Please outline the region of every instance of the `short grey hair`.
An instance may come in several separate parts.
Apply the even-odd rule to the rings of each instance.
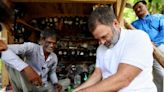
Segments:
[[[53,37],[53,38],[57,39],[57,37],[56,30],[50,29],[45,29],[45,30],[41,32],[40,37],[41,39],[45,39],[49,37]]]
[[[91,14],[88,21],[88,26],[90,33],[91,31],[92,33],[93,29],[94,31],[97,25],[97,23],[101,23],[102,24],[111,26],[112,23],[115,18],[116,20],[115,12],[114,14],[113,7],[111,6],[103,6],[96,8]]]

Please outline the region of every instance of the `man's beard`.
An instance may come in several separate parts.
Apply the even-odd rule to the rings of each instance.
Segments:
[[[111,41],[107,41],[105,44],[106,47],[109,48],[113,48],[116,44],[118,41],[120,36],[120,32],[112,27],[111,27],[113,34],[112,40]]]

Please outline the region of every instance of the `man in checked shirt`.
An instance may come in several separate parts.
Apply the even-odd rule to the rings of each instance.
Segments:
[[[56,54],[53,51],[56,45],[56,35],[55,31],[51,30],[44,30],[41,34],[41,45],[29,42],[21,44],[16,44],[10,45],[8,46],[8,50],[2,53],[2,58],[5,62],[8,67],[9,74],[11,83],[15,92],[58,92],[62,89],[61,85],[58,84],[58,80],[56,74],[56,68],[58,61]],[[23,55],[24,59],[24,61],[17,56],[18,55]]]

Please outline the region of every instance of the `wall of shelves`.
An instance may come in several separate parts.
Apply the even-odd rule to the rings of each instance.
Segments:
[[[56,30],[58,37],[57,44],[56,48],[54,52],[57,54],[58,58],[58,63],[57,74],[59,79],[68,78],[72,81],[70,85],[74,87],[77,86],[76,81],[77,83],[76,77],[78,74],[81,78],[80,83],[84,82],[87,78],[92,71],[93,73],[94,67],[90,68],[94,65],[96,57],[96,49],[98,45],[97,41],[94,39],[88,29],[88,18],[89,14],[92,10],[92,5],[94,4],[89,4],[84,6],[84,4],[66,4],[60,5],[62,4],[55,4],[58,6],[54,6],[52,3],[44,4],[45,6],[43,7],[42,3],[30,3],[30,5],[26,7],[22,8],[22,5],[18,4],[15,8],[16,21],[14,25],[14,31],[15,42],[13,43],[21,43],[25,41],[30,41],[37,42],[37,41],[39,37],[37,36],[30,37],[30,35],[37,35],[42,31],[45,29],[49,29]],[[71,10],[73,6],[77,8],[72,10]],[[37,6],[42,4],[42,7]],[[80,72],[76,70],[81,69]],[[33,30],[31,29],[36,29],[38,30]],[[54,11],[56,12],[51,12]]]

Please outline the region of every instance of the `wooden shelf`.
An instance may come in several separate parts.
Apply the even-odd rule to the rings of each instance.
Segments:
[[[11,0],[14,2],[46,2],[53,3],[51,2],[56,3],[96,3],[107,4],[111,4],[116,2],[116,0]]]

